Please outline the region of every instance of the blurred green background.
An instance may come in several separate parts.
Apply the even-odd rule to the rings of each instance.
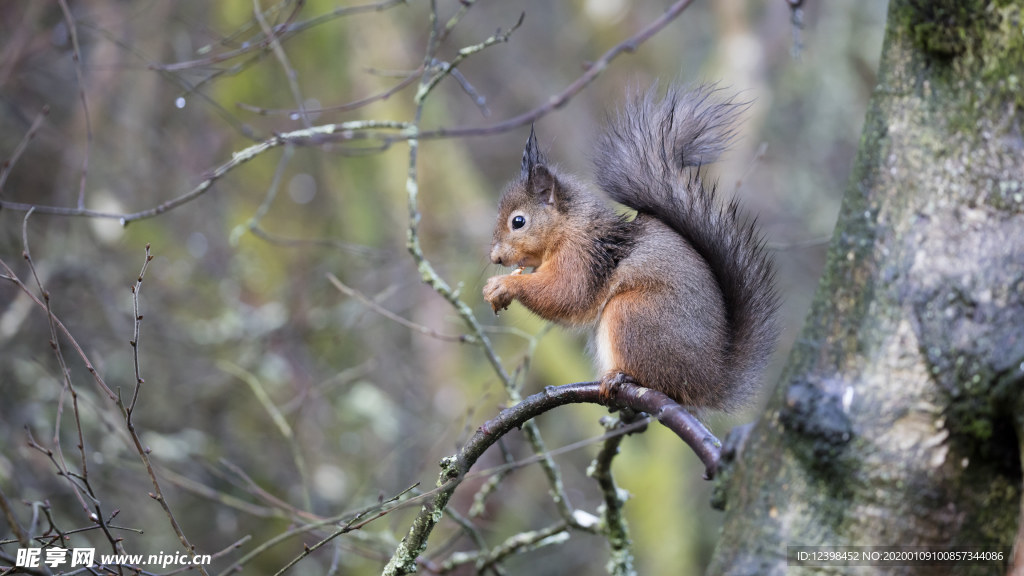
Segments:
[[[208,554],[252,534],[243,548],[215,561],[214,573],[294,524],[257,495],[236,470],[286,503],[324,517],[376,503],[418,482],[433,487],[439,458],[450,454],[508,399],[479,348],[414,333],[339,292],[325,278],[330,272],[392,312],[448,335],[466,332],[450,305],[422,283],[406,248],[408,145],[368,140],[274,149],[231,171],[202,196],[162,215],[122,227],[117,221],[33,214],[26,226],[32,255],[53,307],[111,386],[128,395],[134,383],[131,291],[149,242],[154,256],[142,290],[141,393],[135,420],[162,478],[166,496],[189,539]],[[50,112],[7,175],[0,200],[75,207],[86,157],[85,207],[119,213],[147,209],[185,193],[235,152],[275,133],[303,128],[287,73],[270,50],[250,50],[230,60],[213,57],[260,41],[251,1],[71,1],[89,119],[83,111],[68,24],[57,2],[7,0],[0,4],[0,159],[10,159],[44,104]],[[760,221],[778,264],[785,330],[765,385],[772,386],[809,304],[856,146],[880,50],[886,7],[882,1],[807,2],[800,31],[785,0],[697,2],[634,54],[623,55],[571,103],[536,122],[538,138],[551,159],[587,178],[591,142],[626,91],[654,83],[714,81],[752,103],[735,145],[715,171],[724,195],[736,194]],[[423,128],[488,125],[542,105],[607,50],[660,16],[667,1],[577,0],[562,2],[482,0],[472,6],[439,51],[442,59],[526,18],[510,40],[467,59],[458,70],[486,104],[488,118],[455,78],[446,78],[424,106]],[[531,343],[513,330],[538,335],[545,326],[518,306],[496,319],[479,296],[483,281],[499,271],[487,259],[496,199],[506,179],[516,174],[528,127],[487,136],[422,141],[419,168],[421,235],[426,256],[487,325],[509,370],[523,363]],[[413,119],[415,84],[362,108],[337,112],[333,107],[388,90],[421,64],[429,30],[429,3],[413,0],[386,10],[327,18],[282,43],[311,123]],[[41,443],[52,447],[62,388],[45,314],[9,282],[0,281],[0,486],[27,527],[35,501],[47,501],[61,530],[90,526],[89,519],[47,457],[26,445],[27,429]],[[711,489],[694,454],[672,434],[656,425],[626,440],[613,470],[633,499],[625,506],[642,574],[689,574],[702,570],[716,542],[721,515],[707,506]],[[77,391],[90,477],[105,511],[121,510],[115,523],[145,530],[120,533],[129,552],[150,554],[179,548],[115,408],[98,393],[79,358],[66,354]],[[478,524],[490,544],[557,518],[540,468],[530,464],[507,477]],[[377,574],[412,519],[412,509],[390,514],[297,564],[292,574],[322,574],[334,563],[339,574]],[[523,391],[593,378],[583,336],[555,328],[538,340]],[[568,543],[515,557],[505,564],[510,574],[603,574],[606,556],[603,540],[575,532]],[[538,419],[549,449],[601,435],[599,406],[567,406]],[[595,444],[557,455],[573,505],[594,513],[601,497],[586,472]],[[0,255],[26,282],[32,277],[21,255],[23,211],[0,209]],[[320,538],[306,533],[277,544],[246,565],[246,573],[273,573]],[[77,435],[66,398],[59,433],[70,467],[78,469]],[[292,24],[327,16],[347,3],[313,0],[304,4]],[[253,390],[264,390],[295,432],[292,441],[283,435]],[[247,229],[281,166],[280,186],[255,235]],[[717,434],[758,416],[758,407],[709,420]],[[453,506],[465,514],[480,478],[457,490]],[[270,24],[284,22],[294,4],[263,4]],[[446,520],[431,539],[434,553],[460,528]],[[110,549],[96,532],[84,532],[69,544]],[[508,450],[521,459],[530,454],[517,431],[507,439]],[[445,19],[463,4],[447,0],[437,3]],[[496,450],[477,466],[483,469],[503,462]],[[447,550],[473,547],[462,537]]]

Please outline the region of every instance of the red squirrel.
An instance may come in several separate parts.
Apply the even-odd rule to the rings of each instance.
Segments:
[[[759,377],[774,347],[778,331],[775,319],[778,302],[772,264],[753,222],[740,220],[735,200],[723,208],[713,187],[704,183],[700,167],[715,160],[728,145],[741,104],[715,100],[716,90],[705,85],[689,91],[674,86],[660,99],[655,87],[629,101],[598,139],[594,161],[597,184],[611,199],[637,211],[633,219],[619,214],[584,183],[550,165],[539,149],[533,129],[525,147],[519,177],[507,185],[501,197],[490,256],[493,263],[517,268],[512,274],[490,277],[482,292],[496,313],[517,300],[540,317],[565,325],[589,328],[593,331],[591,348],[601,375],[602,396],[613,396],[618,383],[627,381],[662,392],[685,406],[729,411],[743,406],[754,394]]]

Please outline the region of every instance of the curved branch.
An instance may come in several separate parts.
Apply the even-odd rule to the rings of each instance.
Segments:
[[[480,455],[502,435],[543,413],[562,405],[574,403],[596,403],[615,409],[627,408],[649,414],[675,433],[691,447],[705,466],[705,479],[711,480],[716,474],[722,443],[692,414],[664,393],[625,382],[619,386],[615,397],[607,402],[600,395],[600,385],[596,382],[586,382],[550,387],[541,392],[528,397],[518,404],[504,410],[481,426],[456,458],[460,459],[460,473],[464,475]]]
[[[498,415],[484,423],[456,455],[442,459],[439,487],[432,502],[424,506],[382,573],[386,576],[409,574],[416,570],[416,558],[425,551],[427,539],[454,491],[471,467],[490,446],[507,433],[539,415],[562,405],[574,403],[596,403],[616,409],[628,409],[649,414],[675,433],[689,445],[705,465],[705,479],[712,479],[717,471],[721,448],[721,442],[688,411],[663,393],[628,383],[618,386],[616,396],[609,401],[601,396],[599,382],[585,382],[547,388],[502,411]]]

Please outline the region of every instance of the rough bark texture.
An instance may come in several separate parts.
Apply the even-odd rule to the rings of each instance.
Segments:
[[[870,105],[859,150],[830,249],[829,260],[805,329],[792,353],[782,381],[760,420],[726,445],[727,462],[715,497],[726,510],[725,526],[709,574],[871,573],[879,568],[787,568],[787,545],[942,545],[1012,547],[1017,530],[1021,493],[1021,434],[1024,357],[1024,1],[893,0],[890,8],[878,84]],[[906,566],[882,569],[896,574],[994,574],[1007,568],[966,564],[953,569]]]

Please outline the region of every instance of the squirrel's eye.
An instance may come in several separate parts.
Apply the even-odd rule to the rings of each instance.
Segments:
[[[519,229],[526,225],[526,221],[525,217],[521,215],[517,215],[512,219],[511,223],[512,229]]]

